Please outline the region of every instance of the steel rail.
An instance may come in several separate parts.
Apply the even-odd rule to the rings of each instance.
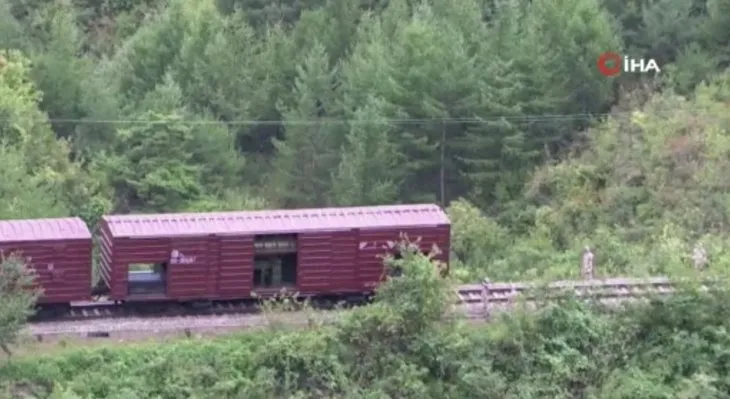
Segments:
[[[617,278],[590,280],[558,281],[545,284],[521,282],[490,282],[486,279],[483,283],[460,285],[456,287],[456,304],[476,305],[481,304],[486,308],[493,304],[514,302],[521,298],[525,300],[548,299],[570,294],[580,297],[591,297],[604,299],[615,298],[632,298],[673,293],[677,284],[682,284],[683,280],[673,280],[666,277],[642,278]],[[174,301],[153,303],[139,302],[118,303],[113,301],[105,300],[73,303],[70,307],[56,315],[40,314],[30,320],[32,324],[51,322],[128,318],[131,317],[144,318],[187,316],[257,314],[262,311],[261,301],[249,299],[245,300],[207,301],[204,306],[185,305]],[[328,310],[338,307],[338,302],[331,298],[323,299],[313,297],[309,303],[312,308]],[[345,308],[368,303],[362,298],[339,300],[339,306]],[[707,290],[717,286],[721,280],[706,280],[699,283],[699,290]],[[686,279],[686,283],[697,284]]]

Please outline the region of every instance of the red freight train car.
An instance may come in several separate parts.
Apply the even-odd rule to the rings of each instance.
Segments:
[[[420,237],[421,251],[428,252],[435,244],[442,252],[438,259],[447,263],[450,243],[450,222],[442,209],[435,205],[398,205],[370,207],[186,214],[104,216],[101,222],[101,274],[113,300],[181,300],[250,298],[253,291],[258,295],[272,294],[285,287],[305,295],[358,293],[370,291],[382,278],[383,265],[380,258],[388,241],[397,241],[403,232],[413,239]]]
[[[38,302],[42,304],[58,304],[90,299],[92,260],[92,236],[85,223],[80,218],[59,218],[55,219],[13,220],[0,221],[0,249],[5,256],[14,253],[27,259],[29,267],[36,271],[38,283],[43,290],[43,294]]]

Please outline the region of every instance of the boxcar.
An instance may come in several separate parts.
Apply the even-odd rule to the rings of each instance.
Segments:
[[[37,282],[44,292],[38,302],[42,304],[63,304],[75,301],[90,300],[92,260],[92,236],[85,223],[80,218],[57,218],[55,219],[18,220],[8,220],[0,221],[0,249],[5,257],[15,254],[26,259],[27,263],[37,274]]]
[[[393,206],[186,214],[103,216],[101,223],[101,275],[114,300],[163,300],[232,299],[271,295],[284,288],[306,295],[361,293],[371,291],[383,277],[383,263],[381,256],[391,249],[388,244],[398,241],[402,233],[419,242],[421,250],[427,252],[435,245],[442,251],[438,259],[447,263],[450,247],[450,222],[442,209],[435,205],[399,205]]]

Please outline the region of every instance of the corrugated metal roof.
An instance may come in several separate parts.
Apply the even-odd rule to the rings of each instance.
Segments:
[[[44,241],[72,239],[91,239],[91,234],[85,223],[79,218],[53,218],[51,219],[11,220],[0,220],[0,243],[7,242]]]
[[[410,227],[451,224],[446,214],[438,205],[423,204],[419,205],[405,205],[287,210],[208,213],[200,213],[117,215],[105,216],[102,218],[108,223],[111,235],[115,237],[156,237],[216,234],[222,235],[245,234],[270,234],[303,232],[321,230],[334,230],[352,228]]]

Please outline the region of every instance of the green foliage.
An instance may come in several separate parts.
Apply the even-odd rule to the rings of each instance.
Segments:
[[[210,110],[219,118],[225,120],[241,120],[250,117],[250,105],[253,100],[249,97],[250,93],[257,90],[257,85],[262,85],[265,91],[268,86],[256,77],[252,68],[260,46],[253,34],[253,30],[244,22],[224,19],[216,12],[213,5],[206,1],[198,4],[197,9],[191,10],[184,16],[187,24],[185,35],[181,45],[179,57],[172,69],[176,81],[180,82],[184,95],[188,97],[187,103],[200,110]]]
[[[674,296],[614,309],[569,297],[539,306],[536,311],[507,313],[487,325],[466,325],[448,311],[451,289],[427,256],[405,250],[402,259],[388,261],[402,269],[403,275],[386,280],[371,306],[352,310],[331,324],[304,330],[270,330],[266,334],[248,333],[207,342],[196,338],[165,344],[96,349],[74,349],[54,355],[22,358],[0,367],[0,391],[10,395],[31,394],[40,398],[95,398],[162,397],[235,398],[239,397],[354,398],[389,397],[422,398],[459,397],[515,398],[522,397],[595,398],[664,397],[723,397],[730,387],[727,377],[730,315],[726,304],[730,297],[727,291],[678,291]]]
[[[25,259],[19,254],[8,254],[0,253],[0,295],[2,299],[0,306],[0,347],[9,357],[11,353],[9,347],[17,341],[20,331],[24,328],[27,318],[34,313],[34,308],[36,301],[43,292],[34,285],[36,276],[32,269],[26,267]]]
[[[284,24],[288,25],[296,23],[303,10],[314,8],[325,2],[322,0],[285,0],[274,2],[251,0],[217,0],[216,3],[222,13],[231,13],[238,9],[246,10],[248,22],[254,26],[261,28],[274,24]]]
[[[23,166],[24,157],[13,149],[3,145],[0,149],[0,185],[0,197],[2,201],[0,205],[0,218],[7,219],[40,218],[44,217],[63,216],[68,214],[68,209],[62,202],[47,193],[53,192],[53,187],[33,174]]]
[[[36,29],[41,43],[32,58],[33,64],[33,70],[32,74],[38,88],[43,94],[41,105],[51,119],[80,119],[85,116],[83,97],[83,82],[92,69],[92,65],[87,58],[82,55],[83,35],[76,25],[76,11],[70,2],[53,3],[42,9]],[[76,127],[74,123],[63,122],[52,125],[58,136],[65,138],[71,137]]]
[[[508,213],[493,221],[481,211],[463,200],[454,202],[449,210],[453,223],[453,250],[457,256],[456,275],[463,281],[474,281],[488,276],[491,280],[577,277],[579,253],[586,244],[597,252],[598,273],[602,275],[685,275],[694,273],[691,256],[694,247],[699,243],[708,251],[712,267],[703,273],[727,274],[728,257],[725,248],[728,238],[727,181],[722,173],[727,157],[727,118],[725,110],[728,93],[728,77],[720,75],[710,82],[699,86],[691,98],[669,93],[643,98],[630,97],[604,122],[588,130],[582,144],[560,162],[543,166],[534,173],[520,201],[522,212],[532,213],[530,222],[509,223]],[[640,104],[629,113],[624,110],[640,100]],[[527,233],[521,233],[523,223],[529,226]]]
[[[100,204],[103,209],[106,203],[101,195],[103,188],[86,173],[79,164],[70,161],[68,142],[56,138],[45,113],[39,109],[41,94],[29,79],[29,63],[27,58],[17,51],[0,53],[6,64],[0,70],[0,137],[3,157],[12,168],[3,170],[7,185],[3,185],[3,190],[9,190],[3,202],[8,205],[6,217],[22,218],[48,216],[59,216],[67,212],[74,214],[83,214]]]
[[[81,0],[52,3],[10,0],[1,4],[8,9],[4,46],[24,50],[32,62],[25,67],[34,88],[26,96],[4,95],[5,112],[18,113],[31,101],[39,112],[23,120],[22,129],[47,129],[44,113],[56,138],[70,138],[68,151],[52,152],[78,160],[88,178],[72,177],[79,199],[67,193],[71,213],[91,215],[114,204],[115,211],[163,210],[165,201],[146,194],[140,199],[121,198],[116,167],[98,168],[102,154],[145,156],[123,146],[134,144],[116,134],[148,111],[190,120],[188,144],[177,147],[193,155],[183,162],[196,172],[156,171],[175,177],[176,183],[170,209],[212,209],[232,206],[228,196],[264,196],[271,206],[311,206],[436,201],[446,204],[463,197],[516,234],[534,237],[539,206],[524,200],[524,185],[543,164],[563,159],[573,145],[583,143],[592,120],[586,114],[601,113],[615,102],[615,92],[633,91],[637,80],[626,75],[614,81],[599,76],[594,59],[603,51],[623,49],[633,57],[655,57],[663,68],[660,79],[652,87],[693,97],[696,85],[713,80],[728,64],[725,1],[702,2],[660,1],[647,3],[582,0],[563,2],[513,0],[494,2],[477,0],[441,1],[292,1],[273,4],[245,1],[159,1],[89,2]],[[575,209],[589,223],[592,209]],[[176,165],[157,153],[158,165]],[[571,247],[571,243],[559,242],[559,250]],[[184,174],[199,181],[185,183]],[[34,147],[55,146],[56,141]]]
[[[4,0],[0,2],[0,48],[10,49],[11,48],[17,49],[26,43],[23,36],[24,34],[24,26],[12,15],[11,10],[12,9],[11,2]]]
[[[103,212],[203,211],[440,201],[452,216],[452,275],[462,281],[576,278],[580,251],[587,245],[595,251],[597,275],[726,274],[730,270],[727,163],[729,153],[727,105],[730,101],[728,1],[506,0],[277,1],[219,0],[175,0],[75,1],[0,0],[0,218],[20,218],[79,215],[92,227]],[[681,343],[665,340],[653,347],[619,346],[620,339],[637,342],[612,319],[575,305],[547,310],[528,322],[514,320],[514,338],[468,333],[438,319],[440,292],[425,259],[408,259],[408,265],[419,265],[410,279],[391,278],[374,305],[330,329],[310,331],[302,341],[282,332],[261,351],[256,340],[206,347],[208,354],[187,346],[130,354],[96,353],[91,360],[109,366],[87,373],[89,363],[80,357],[40,368],[33,389],[13,384],[11,394],[35,389],[61,397],[401,397],[711,397],[727,391],[718,355],[701,342],[723,342],[723,332],[682,335]],[[596,56],[611,49],[636,58],[655,58],[663,71],[655,78],[630,73],[608,80],[595,69]],[[672,358],[658,366],[636,357],[665,346],[704,365],[689,365]],[[690,253],[700,243],[710,256],[709,270],[694,271]],[[681,311],[675,304],[655,304],[648,312]],[[597,362],[576,336],[596,346]]]
[[[67,359],[55,364],[49,357],[39,363],[16,362],[0,369],[0,381],[8,381],[10,385],[0,383],[0,388],[19,389],[15,383],[24,379],[44,398],[52,391],[56,395],[78,395],[82,397],[114,397],[122,392],[143,397],[177,398],[194,396],[203,398],[264,397],[368,397],[387,395],[414,397],[429,393],[429,380],[433,377],[456,383],[458,363],[453,359],[443,364],[434,360],[431,355],[446,355],[448,349],[456,346],[449,341],[455,332],[438,325],[452,298],[450,286],[429,258],[416,251],[404,250],[402,259],[392,262],[403,270],[403,276],[387,280],[376,294],[374,306],[354,310],[333,325],[320,327],[303,336],[296,332],[272,330],[267,336],[250,335],[243,338],[234,337],[217,343],[204,343],[198,340],[181,342],[168,347],[71,352]]]
[[[494,262],[504,257],[506,248],[508,244],[508,232],[496,222],[488,217],[483,215],[480,210],[465,200],[458,200],[451,203],[447,211],[452,224],[451,236],[453,241],[451,262],[456,263],[452,268],[456,278],[466,281],[482,281],[487,276],[478,274],[483,272],[489,266],[489,277],[494,280],[513,273],[509,271],[495,271],[493,266]],[[469,264],[469,268],[464,266]]]
[[[400,176],[396,173],[403,158],[393,140],[391,126],[381,117],[382,113],[383,101],[373,98],[360,109],[356,111],[346,138],[347,142],[343,148],[340,163],[332,185],[336,203],[347,206],[364,205],[374,205],[393,202],[397,199]]]
[[[158,211],[180,209],[186,201],[199,199],[202,194],[200,183],[201,167],[191,162],[192,155],[186,149],[193,138],[190,127],[186,125],[178,115],[163,115],[149,112],[140,116],[139,123],[118,132],[119,151],[99,158],[98,166],[108,171],[110,183],[115,189],[118,207],[129,209],[143,203]]]
[[[201,180],[207,194],[215,198],[221,195],[226,191],[236,187],[240,179],[239,175],[244,165],[244,160],[235,149],[235,137],[224,123],[219,122],[209,113],[194,113],[185,104],[183,92],[176,81],[168,74],[161,83],[144,97],[138,106],[138,112],[143,113],[150,109],[157,112],[178,114],[185,119],[197,122],[189,124],[190,136],[186,142],[181,144],[186,153],[191,155],[190,162],[200,168]]]
[[[276,150],[276,156],[273,161],[272,184],[275,196],[286,206],[305,205],[311,206],[326,203],[331,171],[337,164],[338,158],[335,150],[340,142],[336,133],[341,126],[329,122],[324,118],[336,116],[336,105],[332,96],[332,86],[336,76],[336,71],[331,70],[327,63],[327,57],[323,45],[314,45],[297,69],[297,78],[295,82],[295,106],[290,107],[280,104],[285,126],[285,140],[273,139]]]

